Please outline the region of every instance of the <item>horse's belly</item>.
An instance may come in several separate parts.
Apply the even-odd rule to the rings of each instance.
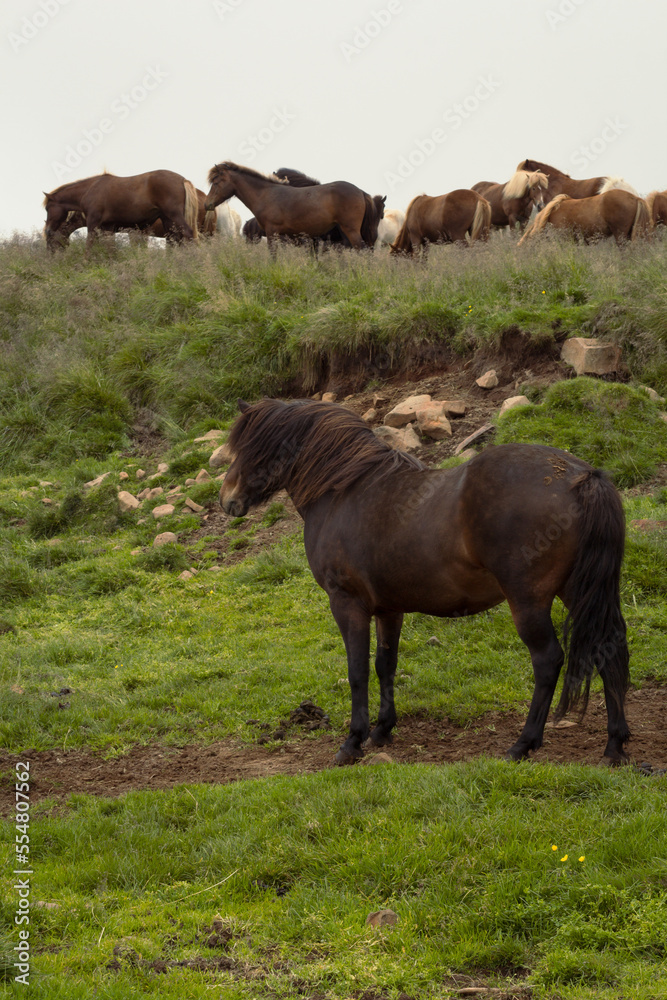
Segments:
[[[416,612],[442,617],[458,617],[476,614],[503,602],[505,596],[494,576],[485,570],[474,570],[454,576],[449,573],[433,573],[424,568],[418,580],[413,577],[406,579],[399,573],[392,579],[380,581],[370,587],[375,608],[407,612]]]

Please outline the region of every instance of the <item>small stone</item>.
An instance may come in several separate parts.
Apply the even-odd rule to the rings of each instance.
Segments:
[[[209,466],[213,468],[218,468],[223,465],[231,462],[232,458],[232,454],[227,444],[226,443],[221,445],[213,451],[209,460]]]
[[[45,497],[40,501],[45,505],[51,505],[53,504],[53,500],[51,498]]]
[[[399,918],[395,911],[388,909],[380,909],[369,914],[366,919],[366,924],[372,926],[391,926],[397,924]]]
[[[640,384],[639,388],[648,394],[650,399],[661,404],[665,402],[665,399],[658,394],[653,388],[646,386]]]
[[[137,499],[142,500],[147,498],[150,494],[150,488],[146,487],[148,488],[145,488],[137,494]]]
[[[381,425],[373,429],[374,434],[392,448],[396,450],[404,450],[404,443],[402,431],[396,428],[390,427],[386,425]]]
[[[210,571],[215,572],[221,571],[223,567],[217,564],[210,566],[206,568]]]
[[[193,573],[191,571],[185,570],[180,573],[178,578],[181,580],[188,580],[192,578],[193,578]]]
[[[39,487],[44,488],[53,487],[55,483],[48,481],[40,481],[39,483]],[[89,484],[84,484],[87,485]]]
[[[546,724],[547,728],[558,729],[572,728],[578,724],[574,721],[562,719],[558,721],[551,721]]]
[[[427,437],[433,440],[443,440],[444,438],[452,436],[452,429],[450,423],[441,408],[439,413],[432,403],[427,407],[417,411],[417,422],[420,432]]]
[[[163,545],[177,542],[177,535],[171,531],[166,531],[155,536],[153,543],[153,547],[160,547]]]
[[[178,496],[182,491],[182,487],[183,486],[179,485],[168,491],[167,496],[168,498],[174,496]]]
[[[205,443],[216,440],[224,436],[225,432],[220,429],[214,429],[207,431],[204,435],[194,439],[194,443]]]
[[[454,455],[459,455],[470,445],[479,441],[484,437],[496,431],[495,425],[491,424],[485,424],[469,435],[461,442],[456,447],[454,451]]]
[[[599,340],[595,338],[572,337],[565,341],[561,350],[561,359],[574,367],[577,375],[588,374],[609,374],[617,371],[621,356],[621,349],[617,345]]]
[[[118,494],[119,507],[121,512],[124,513],[136,509],[142,505],[138,499],[130,493],[125,491],[120,491]]]
[[[367,766],[371,765],[390,764],[394,762],[390,755],[384,752],[379,752],[371,756],[365,757],[362,761],[363,764]]]
[[[495,369],[491,369],[484,373],[480,378],[476,379],[476,384],[480,387],[486,389],[495,388],[499,383],[497,373]]]
[[[461,400],[447,400],[442,402],[444,412],[447,417],[456,419],[465,416],[467,407],[465,402]]]
[[[441,646],[442,642],[435,636],[431,636],[427,641],[426,645],[433,646]]]
[[[407,398],[396,405],[384,416],[384,424],[390,427],[399,428],[403,427],[416,420],[416,413],[418,409],[423,409],[427,403],[431,403],[431,396],[427,394],[412,396]]]
[[[201,469],[195,478],[195,482],[199,483],[208,481],[212,478],[206,469]]]
[[[165,493],[163,487],[156,487],[149,490],[147,494],[147,499],[152,499]]]
[[[311,399],[316,401],[320,401],[322,399],[322,395],[320,392],[316,392],[310,396]]]
[[[362,418],[366,423],[372,423],[376,419],[377,415],[377,410],[374,408],[370,408],[363,413]]]
[[[373,396],[373,407],[379,407],[388,404],[390,398],[384,394],[376,393]]]
[[[530,400],[524,395],[519,395],[505,399],[502,404],[499,413],[499,417],[501,417],[507,412],[515,408],[527,405],[530,405]]]
[[[103,482],[105,478],[111,474],[111,472],[106,472],[94,479],[83,484],[85,488],[94,488],[98,486]]]
[[[140,547],[134,549],[129,553],[133,556],[136,556],[142,553],[143,549]]]
[[[350,401],[350,400],[354,398],[354,394],[349,394],[344,397],[344,402]]]
[[[421,441],[414,429],[414,425],[410,424],[403,431],[403,449],[407,451],[411,451],[415,450],[421,446]]]
[[[196,480],[193,478],[186,478],[185,482],[185,486],[187,486],[192,485],[196,483]]]
[[[474,448],[466,448],[465,450],[459,453],[458,457],[466,461],[472,458],[476,457],[477,453]]]
[[[169,516],[174,513],[175,509],[174,505],[170,504],[164,504],[155,507],[152,511],[152,515],[155,520],[157,520],[163,517]]]
[[[197,503],[189,497],[185,497],[184,506],[189,508],[192,512],[198,513],[202,512],[205,508]]]
[[[321,397],[323,402],[332,403],[337,400],[337,392],[324,392]]]
[[[167,473],[169,469],[169,465],[163,462],[158,464],[157,469],[158,474],[165,474]]]
[[[119,480],[122,481],[129,479],[129,474],[125,471],[121,471],[119,474]]]
[[[145,470],[144,470],[140,468],[136,470],[135,474],[136,480],[140,480],[144,478],[146,474]]]

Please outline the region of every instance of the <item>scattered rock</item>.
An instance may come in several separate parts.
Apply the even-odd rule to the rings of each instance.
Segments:
[[[384,752],[380,752],[364,758],[363,757],[361,763],[367,766],[371,765],[390,764],[394,762],[390,755]]]
[[[178,578],[185,581],[193,578],[194,574],[189,570],[185,570],[180,573]]]
[[[44,488],[53,487],[55,483],[48,481],[39,481],[39,487]],[[86,486],[90,485],[90,483],[85,483]],[[101,476],[100,481],[105,477]],[[104,474],[108,475],[109,473]]]
[[[112,473],[109,471],[88,482],[84,483],[84,488],[93,488],[98,486]],[[40,483],[40,486],[47,485],[53,485]]]
[[[310,396],[311,399],[316,401],[320,401],[322,399],[322,395],[320,392],[316,392]]]
[[[164,504],[155,507],[152,512],[152,515],[155,520],[157,520],[163,517],[169,516],[174,513],[175,509],[174,505],[170,504]]]
[[[141,546],[130,551],[130,555],[135,556],[141,554],[143,550]]]
[[[574,367],[577,375],[588,374],[609,374],[617,371],[621,356],[621,349],[617,345],[592,338],[572,337],[565,341],[561,350],[561,359]]]
[[[372,423],[376,419],[377,415],[377,410],[374,408],[369,408],[362,416],[362,420],[368,423]]]
[[[421,441],[414,429],[414,425],[411,424],[403,429],[403,450],[408,451],[413,451],[420,447],[421,447]]]
[[[396,428],[401,428],[417,420],[416,411],[424,408],[426,404],[431,402],[431,396],[428,394],[421,395],[413,396],[407,398],[392,408],[384,417],[384,424],[389,427]]]
[[[447,417],[456,419],[465,416],[466,410],[467,408],[465,402],[461,400],[446,400],[442,402],[444,412]]]
[[[397,924],[398,920],[398,915],[395,911],[388,909],[380,909],[369,914],[366,919],[366,924],[372,926],[391,926]]]
[[[41,502],[45,505],[51,505],[53,504],[53,500],[51,498],[45,497],[41,499]]]
[[[546,723],[546,728],[557,729],[564,729],[574,727],[578,724],[574,721],[562,719],[556,721],[550,721]]]
[[[199,483],[208,481],[212,478],[206,469],[201,469],[195,478],[195,482]]]
[[[167,492],[167,498],[179,495],[182,491],[182,486],[178,485],[172,489]]]
[[[119,507],[122,514],[123,513],[139,508],[141,505],[140,501],[130,493],[125,491],[120,491],[118,494]]]
[[[456,447],[454,451],[454,455],[459,455],[470,445],[478,442],[483,438],[490,434],[495,433],[496,429],[495,425],[491,424],[485,424],[469,435],[461,442]]]
[[[205,508],[201,505],[197,504],[195,501],[188,497],[186,497],[184,502],[184,506],[188,508],[192,511],[196,513],[202,512]]]
[[[192,485],[196,483],[196,480],[193,478],[186,478],[185,482],[185,486],[187,486]]]
[[[499,383],[497,373],[495,369],[491,369],[484,373],[480,378],[476,379],[476,384],[483,389],[491,389],[496,387]]]
[[[374,393],[373,398],[373,407],[376,408],[385,405],[389,402],[389,397],[383,394],[378,393]]]
[[[218,468],[223,465],[231,462],[232,458],[232,454],[226,442],[214,450],[209,460],[209,466],[213,468]]]
[[[153,542],[153,547],[159,547],[166,544],[177,542],[177,536],[174,532],[166,531],[156,535]]]
[[[644,391],[648,394],[650,399],[661,404],[663,404],[665,401],[664,397],[661,397],[654,389],[640,384],[639,388]]]
[[[138,500],[143,500],[147,498],[150,494],[150,488],[146,487],[136,495]]]
[[[321,397],[323,402],[332,403],[337,400],[337,392],[324,392]]]
[[[459,457],[467,461],[472,458],[476,457],[477,453],[474,448],[466,448],[464,451],[460,452]]]
[[[395,428],[383,425],[374,428],[374,433],[378,438],[386,443],[392,448],[396,450],[406,450],[403,431]]]
[[[519,395],[505,399],[502,404],[499,413],[499,417],[501,417],[507,412],[517,407],[528,405],[530,405],[530,400],[524,395]]]
[[[427,641],[426,645],[433,646],[441,646],[442,642],[435,636],[431,636]]]
[[[135,474],[136,480],[140,480],[144,478],[146,474],[145,470],[144,470],[140,468],[136,470]]]
[[[447,417],[445,416],[442,404],[435,402],[431,402],[425,407],[417,410],[417,422],[420,432],[427,437],[433,440],[442,440],[453,435],[451,425]]]
[[[119,480],[122,481],[129,479],[129,474],[125,471],[121,471],[119,474]]]
[[[224,436],[225,432],[220,429],[212,429],[205,433],[204,435],[194,439],[194,443],[206,443],[217,440]]]
[[[147,499],[152,499],[165,493],[163,487],[156,487],[151,489],[147,493]]]

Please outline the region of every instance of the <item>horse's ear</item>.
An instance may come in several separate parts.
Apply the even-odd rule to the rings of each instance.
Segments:
[[[251,404],[250,404],[239,398],[237,401],[238,408],[241,413],[245,413],[249,409]]]

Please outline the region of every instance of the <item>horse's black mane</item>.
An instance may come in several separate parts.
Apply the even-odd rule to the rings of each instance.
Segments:
[[[307,175],[300,171],[290,168],[281,167],[274,173],[278,178],[285,179],[289,182],[290,186],[297,187],[318,186],[322,182]]]
[[[249,167],[237,164],[231,161],[224,161],[213,166],[210,170],[208,176],[208,181],[211,185],[224,170],[232,170],[238,173],[261,178],[276,184],[284,184],[288,183],[286,180],[278,177],[274,174],[266,174]]]
[[[330,491],[345,491],[362,476],[371,471],[380,476],[401,468],[424,469],[424,465],[415,457],[393,449],[377,438],[369,426],[356,414],[336,404],[307,400],[287,402],[264,399],[244,412],[232,429],[228,444],[238,461],[255,466],[258,475],[263,468],[271,470],[271,475],[282,479],[296,506],[306,506]]]

